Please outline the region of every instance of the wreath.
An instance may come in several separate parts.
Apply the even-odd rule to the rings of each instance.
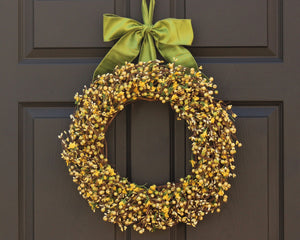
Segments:
[[[121,230],[126,230],[127,226],[133,224],[133,229],[142,234],[145,230],[165,229],[181,222],[194,226],[209,212],[220,211],[220,206],[222,201],[226,202],[228,198],[225,193],[231,186],[228,182],[228,177],[236,177],[231,171],[235,169],[233,156],[236,152],[236,145],[242,146],[234,137],[236,130],[232,120],[237,116],[228,112],[232,105],[225,106],[223,102],[215,99],[214,94],[217,94],[216,86],[213,82],[213,78],[206,77],[200,70],[190,69],[172,64],[163,65],[158,61],[141,62],[137,64],[128,63],[121,67],[116,67],[112,74],[103,74],[91,84],[89,88],[85,88],[82,95],[75,94],[75,102],[78,108],[71,117],[72,121],[69,131],[68,137],[62,140],[63,148],[62,157],[66,162],[74,182],[78,184],[78,189],[81,195],[87,200],[93,211],[99,208],[104,214],[103,220],[118,224]],[[140,186],[119,175],[108,163],[105,136],[108,127],[117,114],[124,109],[125,105],[139,100],[168,102],[177,114],[179,119],[185,120],[191,133],[192,151],[195,158],[190,160],[192,167],[192,173],[176,183],[168,183],[162,186],[151,185],[150,187]]]
[[[155,0],[150,0],[149,11],[145,0],[142,0],[142,12],[144,24],[131,19],[109,14],[104,16],[104,40],[109,41],[120,38],[99,64],[94,73],[94,80],[89,87],[85,87],[81,96],[77,93],[75,97],[76,111],[71,116],[72,122],[68,131],[58,137],[62,139],[63,150],[61,154],[66,163],[74,182],[78,184],[78,191],[88,202],[93,211],[99,209],[104,213],[103,220],[118,224],[122,231],[127,229],[128,225],[133,225],[133,229],[141,233],[158,229],[166,229],[180,222],[195,226],[208,213],[219,212],[221,203],[227,201],[228,197],[225,193],[231,186],[228,181],[228,177],[235,177],[233,164],[237,146],[242,146],[235,137],[236,129],[233,122],[236,115],[231,112],[232,105],[226,105],[215,97],[218,92],[212,78],[204,75],[189,51],[180,45],[191,45],[193,34],[190,19],[163,19],[152,25],[152,19]],[[152,185],[148,187],[130,182],[126,177],[121,177],[110,164],[107,158],[107,147],[105,136],[110,124],[120,111],[128,104],[139,100],[168,102],[181,120],[185,120],[191,133],[192,151],[193,157],[190,161],[192,168],[192,173],[174,183],[169,182],[161,186]],[[169,63],[165,64],[156,59],[156,47],[159,52]],[[137,64],[131,63],[139,54],[139,60]],[[174,55],[178,58],[173,62]]]

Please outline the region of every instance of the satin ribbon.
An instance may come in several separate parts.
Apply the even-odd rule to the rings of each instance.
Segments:
[[[110,72],[114,69],[116,65],[122,66],[126,62],[132,62],[139,54],[139,61],[145,62],[156,59],[156,48],[157,48],[162,57],[168,62],[174,62],[174,58],[176,59],[175,64],[190,67],[199,68],[194,58],[188,50],[180,45],[191,45],[193,40],[193,31],[190,19],[179,19],[169,18],[158,21],[153,26],[152,22],[155,3],[155,0],[150,0],[149,11],[147,5],[146,0],[142,0],[142,13],[144,24],[132,19],[122,17],[112,14],[104,14],[103,19],[103,37],[105,42],[119,39],[116,43],[105,56],[97,67],[94,73],[93,79],[100,75]]]

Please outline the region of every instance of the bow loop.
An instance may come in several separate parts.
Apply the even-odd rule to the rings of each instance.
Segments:
[[[152,23],[155,0],[150,0],[149,11],[147,5],[146,0],[142,0],[142,12],[144,24],[132,19],[122,17],[112,14],[104,14],[103,19],[103,35],[104,41],[111,41],[116,39],[120,39],[116,43],[105,56],[95,70],[93,78],[94,79],[99,75],[110,72],[117,65],[123,65],[125,61],[130,62],[134,60],[139,54],[139,60],[144,62],[156,59],[156,48],[165,60],[172,62],[174,57],[178,60],[174,63],[177,65],[182,65],[186,67],[191,67],[198,68],[197,64],[190,52],[181,45],[191,45],[193,38],[193,32],[191,22],[189,19],[180,19],[168,18],[159,21],[153,25]]]
[[[153,36],[155,37],[156,41],[158,41],[165,44],[172,45],[191,45],[193,40],[193,31],[190,19],[180,19],[169,18],[158,21],[154,24],[153,29]]]
[[[142,24],[139,22],[133,19],[117,16],[119,15],[111,14],[104,14],[103,17],[103,40],[106,42],[121,38],[122,36],[128,32],[133,30],[142,29]]]

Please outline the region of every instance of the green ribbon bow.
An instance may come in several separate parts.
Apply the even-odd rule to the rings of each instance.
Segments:
[[[147,5],[146,0],[142,0],[142,13],[144,24],[132,19],[122,17],[112,14],[104,14],[103,19],[103,34],[105,42],[119,39],[106,55],[97,67],[94,73],[93,80],[98,76],[112,71],[116,65],[122,66],[126,61],[131,63],[139,54],[139,61],[145,62],[156,59],[156,47],[163,58],[168,62],[172,62],[176,59],[175,64],[190,67],[199,68],[195,60],[189,51],[181,45],[191,45],[193,38],[193,31],[190,19],[179,19],[169,18],[161,20],[152,25],[153,13],[154,12],[155,0],[150,0],[149,11]]]

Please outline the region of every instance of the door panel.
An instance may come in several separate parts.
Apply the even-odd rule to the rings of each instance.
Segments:
[[[156,2],[156,8],[154,14],[154,21],[168,17],[191,18],[194,31],[194,40],[193,45],[190,49],[195,57],[206,61],[219,62],[221,58],[227,62],[233,58],[237,61],[279,61],[282,57],[282,0],[262,0],[248,1],[230,0],[225,2],[221,0],[204,1],[184,0],[162,0]],[[103,57],[113,43],[104,43],[102,37],[102,13],[113,13],[133,18],[142,21],[140,6],[140,0],[117,0],[113,1],[97,0],[63,0],[59,1],[43,0],[20,0],[20,9],[19,13],[20,19],[20,56],[22,60],[35,60],[45,62],[61,61],[68,62],[80,62],[85,61],[94,63],[98,61],[97,57]]]
[[[229,191],[229,201],[223,205],[220,213],[207,216],[194,228],[180,224],[168,230],[140,235],[133,231],[121,232],[117,227],[101,220],[101,213],[93,213],[86,202],[78,193],[64,163],[60,158],[61,146],[56,136],[70,124],[69,115],[74,111],[73,98],[74,94],[90,83],[93,70],[112,44],[102,42],[102,14],[109,12],[141,20],[140,0],[118,0],[114,1],[94,0],[21,0],[17,1],[3,0],[0,4],[0,27],[1,31],[0,46],[2,55],[0,96],[1,102],[0,146],[2,191],[0,203],[0,239],[27,240],[68,239],[76,240],[89,238],[134,240],[139,239],[162,239],[179,240],[202,239],[234,239],[291,240],[298,239],[299,231],[298,221],[300,214],[298,205],[300,200],[298,183],[300,179],[299,168],[299,110],[300,71],[298,65],[300,54],[298,45],[300,41],[299,14],[300,4],[298,0],[230,1],[169,0],[156,0],[155,21],[168,17],[191,18],[195,35],[193,46],[189,48],[199,64],[203,65],[206,73],[213,76],[219,88],[220,98],[234,105],[234,110],[239,116],[236,122],[238,138],[243,144],[236,157],[237,178],[231,180],[232,187]],[[121,175],[141,184],[162,184],[168,181],[175,181],[184,176],[190,171],[190,149],[189,134],[184,121],[176,121],[176,115],[168,105],[159,103],[137,102],[126,107],[111,124],[107,135],[109,161]]]
[[[102,36],[103,26],[102,15],[105,13],[114,13],[114,1],[109,1],[104,0],[100,1],[34,1],[33,10],[34,11],[33,18],[34,27],[33,28],[34,37],[33,42],[35,48],[82,48],[93,47],[91,48],[106,47],[109,45],[103,42]]]
[[[148,233],[142,236],[156,237],[163,239],[173,239],[180,235],[180,239],[218,239],[223,236],[229,239],[279,239],[281,229],[280,218],[282,208],[282,181],[281,170],[282,164],[280,160],[281,148],[280,144],[282,104],[275,102],[269,105],[251,105],[236,101],[234,110],[239,116],[237,122],[238,136],[244,144],[237,157],[237,172],[238,178],[231,182],[233,187],[229,193],[229,203],[225,204],[221,213],[206,217],[195,229],[181,224],[168,231],[160,231],[156,234]],[[20,160],[21,173],[20,204],[23,222],[20,223],[25,235],[41,239],[50,239],[63,237],[69,239],[79,239],[89,236],[101,235],[105,239],[121,239],[126,236],[112,225],[101,221],[101,214],[92,214],[85,200],[80,197],[68,174],[64,163],[60,158],[60,144],[57,140],[57,135],[68,127],[69,122],[68,118],[73,110],[72,104],[61,104],[57,103],[40,105],[31,103],[20,105],[20,125],[23,135],[22,147],[23,151]],[[177,121],[175,115],[168,106],[160,103],[148,103],[140,102],[130,105],[125,111],[121,113],[111,126],[108,133],[108,151],[110,161],[123,176],[127,176],[138,184],[163,184],[168,181],[176,180],[186,174],[184,170],[189,170],[190,149],[186,138],[188,134],[184,121]],[[139,234],[127,232],[127,239],[142,239]],[[180,149],[182,159],[175,153]],[[125,134],[127,141],[121,142]]]

